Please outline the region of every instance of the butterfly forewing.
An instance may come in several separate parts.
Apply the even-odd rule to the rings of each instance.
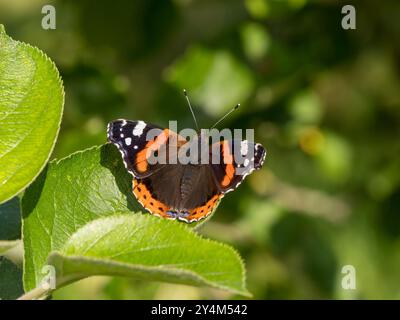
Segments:
[[[178,145],[186,142],[183,138],[168,129],[163,129],[157,126],[140,121],[117,120],[109,123],[108,128],[108,141],[116,145],[121,153],[123,158],[124,163],[129,172],[136,178],[143,178],[149,176],[166,164],[167,160],[167,154],[171,144]],[[165,159],[165,161],[151,161],[156,154],[159,159]],[[176,149],[171,146],[171,151]]]
[[[246,176],[250,174],[253,171],[261,168],[265,159],[266,151],[261,144],[251,142],[247,140],[236,140],[228,141],[226,140],[210,146],[211,159],[215,159],[211,164],[219,190],[224,193],[232,191],[239,186]],[[216,158],[220,161],[215,161]]]

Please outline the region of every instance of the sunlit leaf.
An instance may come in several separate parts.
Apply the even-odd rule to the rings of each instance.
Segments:
[[[0,158],[0,203],[5,201],[17,194],[33,181],[43,168],[53,149],[59,129],[63,107],[64,97],[63,88],[59,74],[55,66],[49,58],[38,49],[27,44],[15,41],[6,35],[4,27],[0,24]]]
[[[49,263],[56,266],[60,286],[74,279],[101,274],[108,275],[131,276],[140,279],[162,281],[195,285],[206,285],[230,291],[244,295],[248,295],[244,282],[244,267],[238,254],[231,248],[223,244],[201,238],[185,225],[147,215],[135,214],[128,214],[99,219],[92,222],[76,232],[59,251],[55,252],[50,255]]]
[[[134,213],[143,209],[134,198],[132,191],[132,178],[122,164],[121,157],[115,146],[109,144],[77,153],[60,161],[51,162],[34,184],[27,189],[22,200],[23,224],[23,238],[25,250],[24,271],[24,286],[27,291],[37,286],[43,280],[42,268],[49,263],[48,258],[61,255],[65,264],[59,271],[76,276],[85,276],[97,274],[115,274],[117,267],[113,268],[103,261],[101,266],[94,267],[87,259],[86,251],[77,247],[78,243],[84,245],[86,237],[90,241],[106,230],[117,237],[107,242],[111,253],[96,253],[97,258],[106,260],[118,253],[112,250],[129,249],[129,245],[150,246],[154,248],[163,247],[162,241],[173,242],[172,238],[181,239],[180,247],[184,251],[179,251],[175,245],[173,250],[165,247],[166,256],[161,256],[161,249],[156,255],[164,260],[140,260],[135,256],[130,257],[129,263],[148,265],[158,268],[165,264],[176,263],[177,254],[183,259],[193,257],[193,261],[197,261],[207,253],[212,260],[213,250],[218,252],[217,256],[223,256],[225,251],[233,253],[232,249],[219,244],[200,239],[185,223],[176,221],[167,222],[160,218],[152,216],[148,219]],[[215,271],[217,276],[221,271],[217,261],[209,262],[209,269],[204,269],[209,275],[201,275],[202,279],[190,274],[179,277],[172,273],[167,277],[168,271],[160,276],[153,272],[146,272],[141,278],[193,284],[208,284],[223,288],[223,279],[208,278]],[[242,279],[237,278],[238,272],[244,273],[237,257],[234,263],[236,269],[234,277],[236,282],[229,280],[230,275],[224,275],[228,290],[245,293],[245,288],[238,284]],[[111,216],[131,210],[132,219],[120,220],[110,220],[84,227],[87,223],[102,217]],[[135,266],[131,266],[124,271],[118,271],[120,275],[141,276]],[[69,263],[76,255],[81,257],[78,263]],[[189,250],[196,242],[196,253],[191,254]],[[103,239],[109,239],[106,232]],[[143,251],[139,257],[146,257]],[[194,271],[188,265],[185,269]],[[108,229],[115,223],[115,228]],[[95,246],[99,251],[102,247]],[[204,253],[199,249],[204,247]],[[162,233],[164,228],[167,234]],[[139,224],[141,228],[134,227]],[[115,264],[120,260],[115,259]],[[206,249],[209,244],[210,250]]]
[[[23,226],[23,236],[25,252],[24,271],[24,285],[27,290],[34,288],[42,279],[41,269],[46,263],[48,255],[51,251],[60,249],[73,233],[88,222],[105,215],[110,215],[114,212],[140,208],[131,192],[132,179],[122,164],[121,157],[116,148],[110,144],[103,147],[96,147],[83,152],[79,152],[63,160],[51,162],[35,182],[26,191],[22,200]]]

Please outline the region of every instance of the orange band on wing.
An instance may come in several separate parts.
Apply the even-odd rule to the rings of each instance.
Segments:
[[[150,157],[151,153],[156,151],[160,149],[162,145],[166,144],[168,140],[170,135],[175,134],[168,129],[164,129],[163,132],[158,135],[155,140],[154,140],[147,142],[146,146],[137,154],[136,159],[135,161],[137,170],[142,173],[148,170],[148,163],[147,159]]]
[[[148,211],[152,214],[165,218],[171,218],[175,219],[176,217],[171,216],[171,209],[166,205],[153,197],[148,189],[144,183],[137,179],[133,179],[133,192],[140,204]],[[213,212],[215,208],[219,201],[223,196],[222,194],[216,194],[203,205],[197,208],[187,211],[188,214],[184,216],[183,220],[190,222],[197,221],[201,219],[206,217]]]
[[[153,197],[148,189],[144,183],[136,179],[133,179],[133,192],[136,197],[141,205],[147,210],[151,213],[157,215],[164,217],[171,217],[166,212],[170,209],[166,205]]]
[[[138,171],[142,173],[146,171],[148,167],[147,157],[146,156],[147,152],[147,148],[145,148],[137,154],[136,159],[136,167]]]
[[[229,146],[229,142],[223,140],[222,145],[222,149],[223,161],[226,166],[225,169],[226,174],[223,179],[221,183],[222,186],[224,187],[228,186],[231,182],[233,178],[235,173],[235,169],[233,163],[233,156],[230,150]]]
[[[206,217],[207,216],[213,211],[215,207],[218,203],[222,196],[221,194],[218,194],[214,196],[209,200],[202,206],[195,209],[190,210],[189,213],[188,217],[186,218],[189,222],[194,221],[196,221]]]

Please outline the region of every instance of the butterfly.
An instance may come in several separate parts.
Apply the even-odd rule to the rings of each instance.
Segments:
[[[201,134],[195,137],[196,143],[205,145],[213,156],[208,162],[189,163],[173,162],[172,159],[190,150],[191,142],[171,130],[141,121],[134,121],[119,119],[109,123],[107,130],[108,141],[116,145],[121,154],[125,167],[133,177],[133,192],[139,203],[151,214],[170,219],[177,219],[189,223],[203,219],[212,213],[225,194],[236,189],[248,174],[262,167],[267,152],[262,145],[247,140],[229,141],[225,140],[209,145],[207,137]],[[155,154],[165,162],[149,161],[154,159]],[[152,139],[148,138],[150,132]]]

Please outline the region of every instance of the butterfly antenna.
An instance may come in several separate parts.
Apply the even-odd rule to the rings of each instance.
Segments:
[[[199,131],[198,123],[191,105],[189,98],[187,94],[187,92],[184,88],[183,92],[187,101],[189,107],[195,123],[197,130]]]
[[[210,129],[210,130],[212,129],[227,117],[233,112],[240,107],[240,104],[238,104],[228,112],[213,125]]]

